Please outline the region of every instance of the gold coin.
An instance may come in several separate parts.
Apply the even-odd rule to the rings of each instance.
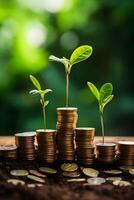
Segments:
[[[68,179],[67,182],[85,182],[87,180],[84,178],[75,178],[71,179]]]
[[[46,167],[41,167],[40,166],[39,171],[50,174],[56,174],[57,172],[57,170],[52,168]]]
[[[130,169],[134,169],[134,166],[120,166],[119,168],[124,171],[129,171]]]
[[[75,163],[63,163],[61,166],[62,171],[69,172],[73,172],[77,170],[78,169],[78,165]]]
[[[39,177],[32,175],[28,175],[27,178],[28,178],[35,181],[42,183],[45,183],[45,180]]]
[[[132,175],[134,175],[134,169],[129,169],[129,173]]]
[[[92,168],[83,168],[82,172],[87,176],[92,177],[97,177],[99,173],[100,172]]]
[[[45,178],[46,176],[46,175],[41,173],[36,170],[29,170],[30,174],[32,174],[39,177]]]
[[[27,176],[28,175],[28,171],[26,170],[11,170],[10,173],[11,175],[16,176]]]
[[[103,178],[99,177],[95,177],[93,178],[88,178],[87,181],[89,185],[100,185],[106,182],[107,181]]]
[[[25,183],[25,182],[21,180],[17,179],[8,179],[7,182],[12,184],[15,185],[19,185],[17,184],[24,185]]]
[[[122,174],[122,171],[120,170],[104,170],[104,173],[109,174],[114,174],[114,175],[118,174]]]
[[[36,184],[27,184],[27,187],[30,188],[35,188],[36,186]]]
[[[121,181],[123,179],[120,177],[107,177],[106,180],[107,181],[111,182],[116,181]]]
[[[131,183],[127,181],[121,181],[123,180],[119,181],[115,181],[114,180],[113,185],[118,186],[130,186],[131,184]]]

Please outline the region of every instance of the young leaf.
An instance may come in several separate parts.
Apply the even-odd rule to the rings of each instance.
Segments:
[[[109,96],[105,99],[103,104],[103,108],[113,99],[114,95],[111,95]]]
[[[53,91],[50,89],[44,89],[46,90],[42,90],[41,89],[40,94],[44,96],[48,93]]]
[[[37,90],[32,90],[28,93],[32,95],[39,94],[39,91]]]
[[[62,63],[65,65],[68,61],[69,63],[69,60],[64,57],[63,58],[59,58],[53,55],[50,55],[49,58],[49,60]]]
[[[34,76],[30,75],[30,78],[35,87],[39,90],[41,90],[41,88],[40,84],[36,78]]]
[[[98,101],[99,101],[99,92],[95,85],[90,82],[87,82],[88,86],[93,94],[95,96]]]
[[[81,46],[75,49],[72,54],[70,58],[70,64],[73,65],[86,59],[92,54],[92,47],[87,45],[82,45],[84,46]]]
[[[102,103],[104,102],[107,97],[108,99],[108,95],[109,96],[112,94],[113,88],[113,87],[111,83],[106,83],[104,84],[103,84],[100,90],[100,104],[104,104]]]
[[[49,101],[47,99],[44,103],[44,107],[46,107],[49,103]]]

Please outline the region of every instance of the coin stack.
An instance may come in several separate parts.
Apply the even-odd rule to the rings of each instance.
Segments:
[[[113,164],[113,163],[115,159],[116,149],[116,144],[114,143],[97,143],[96,146],[96,153],[98,161],[99,161],[104,164]]]
[[[93,142],[94,141],[95,129],[93,128],[77,128],[75,129],[76,137],[75,139],[76,143],[76,150],[77,160],[79,164],[87,166],[85,165],[92,165],[94,161],[95,157],[94,151],[95,149]]]
[[[19,159],[26,160],[34,160],[35,158],[35,147],[34,143],[36,134],[35,132],[23,132],[25,133],[21,133],[15,134],[15,142],[18,148],[18,155]]]
[[[45,163],[53,163],[56,159],[56,130],[46,129],[48,130],[38,130],[36,131],[37,135],[38,151],[38,156],[39,160]]]
[[[0,158],[5,159],[16,159],[17,157],[17,146],[15,145],[3,145],[5,146],[0,146]]]
[[[134,142],[128,141],[119,141],[118,144],[118,155],[119,163],[122,165],[127,165],[125,166],[134,165]]]
[[[66,161],[73,161],[75,157],[74,142],[74,129],[75,131],[78,116],[77,113],[77,108],[69,107],[71,108],[67,107],[69,108],[57,108],[57,138],[58,156],[59,160]]]

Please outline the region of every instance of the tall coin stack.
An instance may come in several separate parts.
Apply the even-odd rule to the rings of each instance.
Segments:
[[[39,160],[45,163],[53,163],[56,159],[56,130],[46,129],[48,130],[38,130],[36,131],[37,135],[38,151],[38,156]]]
[[[18,148],[17,147],[18,153],[18,158],[22,160],[34,160],[35,158],[35,147],[34,143],[36,134],[35,132],[23,132],[25,133],[21,133],[15,134],[15,141],[16,145]]]
[[[68,108],[70,107],[66,108],[57,108],[57,138],[58,156],[59,160],[66,161],[73,161],[75,157],[74,142],[74,129],[75,131],[78,116],[77,113],[77,108],[72,107]]]
[[[79,164],[87,166],[85,165],[92,165],[94,162],[95,156],[94,152],[95,148],[93,142],[94,141],[95,129],[93,128],[77,128],[75,129],[76,139],[75,137],[76,145],[76,150],[77,160]]]
[[[98,161],[99,161],[103,164],[113,164],[114,160],[115,160],[116,150],[116,144],[114,143],[97,143],[96,146],[96,153]]]
[[[120,165],[124,165],[128,166],[130,165],[134,165],[134,142],[128,141],[119,141],[118,144],[118,157],[119,163]]]

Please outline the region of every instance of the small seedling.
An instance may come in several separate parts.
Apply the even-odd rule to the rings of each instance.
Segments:
[[[104,129],[104,119],[103,115],[104,107],[113,99],[114,95],[112,94],[113,90],[113,87],[111,83],[106,83],[101,86],[100,91],[99,91],[95,85],[89,82],[87,82],[88,85],[91,91],[96,98],[99,104],[100,122],[101,121],[102,137],[102,142],[104,143],[105,130]]]
[[[34,76],[30,75],[30,79],[32,82],[36,89],[30,91],[29,93],[33,95],[37,95],[36,94],[40,95],[40,102],[42,106],[43,115],[44,125],[44,129],[48,128],[47,127],[46,122],[46,107],[49,103],[49,101],[45,99],[45,95],[50,92],[52,92],[52,90],[50,89],[42,89],[40,84],[39,82]]]
[[[82,45],[84,46],[81,46],[75,49],[71,55],[69,59],[65,58],[66,57],[61,58],[55,57],[57,56],[51,55],[49,56],[49,60],[62,63],[65,67],[66,77],[66,107],[68,107],[69,95],[69,77],[71,70],[72,66],[75,64],[87,59],[88,58],[89,58],[92,53],[92,47],[87,45]]]

